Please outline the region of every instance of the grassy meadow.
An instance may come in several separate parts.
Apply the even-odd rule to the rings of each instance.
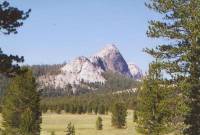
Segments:
[[[65,132],[63,131],[66,131],[67,123],[71,122],[74,124],[76,131],[76,135],[141,135],[137,133],[134,127],[133,119],[132,118],[133,116],[132,111],[128,111],[127,124],[127,128],[125,129],[116,129],[111,126],[111,115],[101,115],[101,116],[103,119],[103,130],[100,131],[96,130],[95,124],[96,124],[97,115],[87,114],[80,115],[76,114],[64,114],[66,113],[61,114],[57,114],[51,113],[43,114],[42,119],[43,119],[42,126],[42,135],[50,135],[51,133],[51,131],[55,131],[55,134],[58,135],[65,135]]]
[[[42,115],[42,122],[41,129],[42,127],[41,135],[51,135],[51,132],[54,131],[55,133],[55,135],[65,135],[66,128],[68,123],[71,122],[74,124],[76,132],[76,135],[143,135],[139,133],[138,133],[135,128],[135,123],[133,123],[133,112],[129,110],[128,112],[127,121],[127,128],[123,129],[117,129],[112,127],[111,124],[111,114],[107,115],[100,115],[102,117],[103,121],[103,130],[98,131],[97,129],[96,131],[96,120],[98,116],[99,115],[90,114],[84,114],[80,115],[76,114],[68,114],[64,113],[60,114],[52,113],[47,113]],[[0,127],[2,127],[2,122],[3,120],[0,114]],[[174,135],[172,134],[167,134],[170,135]]]

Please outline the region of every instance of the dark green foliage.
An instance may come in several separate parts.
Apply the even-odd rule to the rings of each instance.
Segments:
[[[0,5],[0,23],[1,21],[0,26],[0,31],[4,34],[17,33],[17,28],[23,25],[23,20],[24,20],[29,17],[30,10],[26,12],[23,11],[11,6],[10,5],[7,1],[5,1],[1,4]]]
[[[65,104],[64,107],[64,109],[65,113],[71,112],[70,111],[70,105],[69,104]]]
[[[49,86],[45,86],[41,81],[40,84],[40,85],[45,87],[42,87],[42,95],[45,97],[73,96],[77,96],[90,93],[94,93],[94,91],[98,93],[104,93],[119,91],[136,88],[139,84],[139,82],[125,76],[115,73],[109,72],[105,72],[103,75],[107,81],[106,82],[105,84],[98,82],[92,83],[84,82],[83,79],[79,85],[73,84],[73,89],[75,89],[75,91],[72,90],[72,85],[70,84],[68,84],[63,88]],[[51,75],[56,75],[60,73],[60,68],[65,64],[60,64],[62,65],[38,65],[30,66],[33,70],[34,75],[37,77],[43,76],[48,78],[50,74]]]
[[[0,32],[4,34],[18,33],[17,32],[17,28],[23,25],[23,21],[28,18],[30,11],[30,10],[26,12],[23,11],[11,6],[10,5],[8,2],[5,1],[0,4]],[[4,54],[0,47],[0,74],[2,74],[8,76],[13,76],[17,74],[20,70],[19,71],[20,67],[18,64],[14,64],[12,63],[17,63],[25,61],[23,57],[19,57],[17,56]]]
[[[123,103],[114,103],[112,110],[112,119],[111,123],[112,121],[112,126],[116,127],[117,128],[125,128],[126,124],[127,110],[126,105]]]
[[[109,110],[110,111],[112,107],[112,103],[116,102],[117,101],[123,101],[129,109],[131,109],[135,108],[136,97],[137,93],[131,93],[111,94],[99,94],[95,93],[97,94],[91,94],[76,96],[71,96],[57,97],[47,98],[43,98],[41,102],[41,108],[43,112],[47,112],[45,111],[49,110],[52,112],[56,112],[56,110],[62,111],[63,110],[67,113],[71,113],[76,114],[74,113],[81,114],[87,113],[102,114],[107,114]]]
[[[55,132],[53,131],[51,131],[51,135],[55,135]]]
[[[5,131],[0,128],[0,135],[6,135]]]
[[[7,1],[5,1],[0,4],[0,32],[4,34],[8,35],[12,33],[16,34],[17,32],[17,28],[21,27],[23,25],[23,21],[29,17],[30,10],[26,12],[23,11],[11,6],[10,5]],[[0,47],[0,78],[1,82],[0,91],[1,97],[4,92],[5,88],[8,82],[8,78],[6,77],[12,77],[20,73],[21,72],[20,67],[18,64],[24,61],[24,58],[16,55],[8,55],[4,53],[3,52]]]
[[[75,135],[75,129],[74,125],[72,125],[71,121],[67,126],[67,128],[66,135]]]
[[[27,70],[27,72],[25,72],[11,79],[10,83],[6,91],[3,101],[3,107],[2,116],[4,120],[3,125],[7,134],[11,134],[16,135],[14,134],[31,135],[39,135],[40,133],[40,126],[41,120],[40,115],[41,117],[40,108],[40,98],[39,94],[36,89],[36,83],[31,71]]]
[[[84,111],[84,109],[82,105],[78,105],[78,109],[77,110],[78,114],[82,114]]]
[[[133,114],[133,122],[137,122],[138,120],[138,118],[137,111],[134,111]]]
[[[158,63],[154,63],[150,65],[149,73],[148,74],[143,81],[143,85],[141,87],[139,91],[138,98],[138,108],[137,112],[138,116],[138,126],[140,129],[140,131],[142,131],[147,135],[163,135],[170,126],[169,122],[172,122],[167,120],[171,119],[170,118],[171,111],[170,107],[173,107],[168,104],[174,100],[170,98],[170,93],[168,93],[168,88],[163,83],[163,82],[159,67],[156,64]]]
[[[92,102],[89,102],[87,105],[87,113],[91,114],[93,110],[92,106]]]
[[[48,108],[45,104],[44,107],[43,105],[41,109],[42,113],[47,113],[48,109]]]
[[[107,81],[106,81],[105,85],[103,85],[100,89],[100,90],[113,91],[111,92],[116,91],[126,90],[128,89],[135,88],[137,87],[139,83],[131,78],[129,78],[125,76],[121,75],[117,73],[110,72],[106,72],[104,73],[103,74],[103,75]]]
[[[146,49],[145,51],[154,57],[160,60],[162,70],[166,72],[170,77],[168,78],[170,82],[169,84],[177,87],[185,97],[184,96],[185,103],[187,103],[189,110],[187,113],[185,121],[186,126],[185,135],[199,135],[200,133],[200,84],[200,36],[200,0],[150,0],[148,4],[146,4],[149,8],[162,15],[162,20],[154,21],[150,21],[150,25],[147,34],[150,37],[155,38],[168,39],[169,42],[167,42],[158,46],[154,49]],[[184,112],[182,112],[182,115],[185,115]]]
[[[33,73],[34,76],[37,77],[43,76],[46,75],[56,75],[60,73],[61,72],[60,69],[63,65],[64,67],[64,62],[63,64],[59,64],[49,65],[33,65],[29,67],[32,69]]]
[[[2,99],[8,84],[9,84],[9,78],[5,76],[1,75],[0,76],[0,114],[2,110],[1,104],[2,106]]]
[[[77,105],[73,103],[72,102],[70,113],[74,114],[77,113]]]
[[[1,60],[0,65],[0,74],[10,77],[14,76],[19,73],[20,69],[20,66],[17,64],[12,64],[16,62],[17,63],[23,62],[24,60],[24,58],[22,57],[14,56],[12,55],[8,56],[8,55],[3,53],[1,50],[1,47],[0,50],[0,62]]]
[[[37,121],[34,120],[34,117],[35,113],[34,115],[33,110],[30,110],[29,108],[27,109],[21,114],[19,115],[21,115],[20,120],[20,125],[19,130],[20,128],[20,133],[24,135],[30,135],[39,134],[39,130],[41,129],[37,129],[35,128],[39,128],[39,126],[35,124],[40,124],[35,122]],[[35,132],[37,133],[34,133]]]
[[[96,121],[96,129],[98,130],[102,130],[103,128],[103,126],[102,121],[103,121],[101,117],[99,115]]]
[[[100,104],[98,107],[98,113],[101,114],[105,114],[105,110],[106,112],[105,108],[106,109],[105,106],[106,105]]]
[[[97,116],[98,110],[98,105],[95,105],[94,108],[94,112]]]
[[[55,113],[56,111],[57,114],[61,114],[62,109],[60,108],[62,107],[56,107]]]
[[[0,95],[3,96],[5,90],[9,82],[9,78],[5,76],[1,75],[0,76]]]

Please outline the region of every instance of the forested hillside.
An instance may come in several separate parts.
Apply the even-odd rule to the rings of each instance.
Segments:
[[[75,95],[79,95],[87,93],[92,93],[96,92],[101,93],[107,93],[112,92],[121,91],[129,89],[137,88],[139,84],[139,82],[131,78],[121,75],[117,73],[110,72],[107,72],[103,73],[104,78],[105,76],[106,81],[105,83],[95,82],[96,83],[92,83],[84,82],[83,80],[79,83],[81,84],[67,84],[64,88],[58,87],[54,88],[56,87],[48,86],[44,87],[41,89],[43,96],[47,96],[49,97],[56,96]],[[54,71],[54,73],[60,72],[58,71]]]
[[[60,73],[60,68],[65,64],[63,63],[64,64],[60,64],[46,65],[35,65],[29,66],[32,70],[34,75],[36,78],[44,75],[56,75]]]
[[[41,107],[43,112],[49,111],[59,113],[61,113],[61,111],[64,111],[68,113],[76,113],[80,114],[85,113],[105,114],[112,110],[112,105],[117,102],[124,102],[128,109],[135,109],[137,104],[137,92],[132,92],[130,93],[117,94],[109,93],[105,94],[107,93],[102,94],[98,93],[93,93],[76,96],[72,96],[54,97],[47,97],[42,99],[41,103]]]
[[[46,97],[65,96],[76,95],[80,95],[88,93],[92,93],[96,92],[101,93],[107,93],[112,92],[121,91],[129,89],[137,88],[140,82],[137,81],[131,78],[109,71],[110,72],[107,72],[103,73],[103,75],[107,81],[104,83],[98,83],[100,82],[93,83],[89,83],[82,81],[81,82],[79,85],[75,84],[69,84],[67,85],[63,88],[57,87],[57,88],[49,86],[47,87],[43,87],[41,90],[38,82],[38,90],[40,90],[42,94],[42,96]],[[33,73],[37,80],[38,77],[45,75],[55,75],[60,73],[60,69],[63,65],[56,64],[54,65],[39,65],[27,66],[30,67],[32,69]],[[0,94],[1,96],[4,92],[9,79],[4,76],[0,76],[1,78],[0,83],[1,83]]]

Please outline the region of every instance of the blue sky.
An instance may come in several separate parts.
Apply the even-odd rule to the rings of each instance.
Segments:
[[[24,22],[24,26],[19,29],[19,34],[7,36],[1,35],[0,37],[2,50],[7,53],[17,54],[25,57],[25,64],[50,64],[67,62],[76,57],[81,55],[90,56],[106,45],[104,44],[112,43],[116,44],[127,62],[131,62],[137,64],[144,72],[148,67],[148,63],[152,60],[151,57],[142,52],[142,49],[146,47],[152,47],[157,44],[154,40],[146,37],[146,33],[148,26],[148,21],[156,18],[158,16],[144,6],[145,0],[25,0],[10,0],[11,5],[16,6],[21,9],[27,10],[31,7],[32,11],[30,17]]]

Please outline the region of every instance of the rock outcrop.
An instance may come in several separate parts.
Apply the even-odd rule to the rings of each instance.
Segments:
[[[112,45],[108,45],[99,52],[89,58],[82,56],[75,59],[69,63],[65,65],[60,69],[62,71],[57,75],[45,75],[39,78],[39,82],[42,82],[43,85],[48,86],[50,85],[54,87],[64,88],[67,84],[79,84],[81,81],[91,83],[95,82],[99,82],[103,83],[106,81],[102,74],[103,72],[110,71],[138,80],[142,78],[142,73],[140,69],[136,65],[132,64],[127,64],[127,63],[120,52],[115,45],[111,44]]]

